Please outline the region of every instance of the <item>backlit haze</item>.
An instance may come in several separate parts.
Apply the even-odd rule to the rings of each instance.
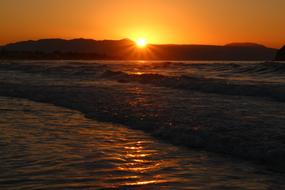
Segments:
[[[108,39],[116,39],[129,38],[135,41],[141,39],[145,39],[148,43],[167,44],[212,44],[221,45],[233,42],[254,42],[263,44],[270,47],[274,47],[278,48],[285,44],[285,29],[284,20],[285,0],[187,0],[73,0],[0,0],[0,44],[4,44],[17,41],[33,39],[50,38],[63,38],[67,39],[78,38],[90,38],[99,40]]]

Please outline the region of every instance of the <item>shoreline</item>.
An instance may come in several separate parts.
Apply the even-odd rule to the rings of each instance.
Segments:
[[[149,133],[157,138],[162,139],[173,144],[229,155],[255,162],[268,166],[269,168],[283,173],[285,170],[285,166],[283,160],[285,153],[284,149],[274,142],[268,141],[269,145],[265,144],[268,142],[259,142],[262,134],[266,134],[266,129],[261,128],[257,130],[249,128],[254,126],[247,126],[242,124],[230,127],[226,121],[214,121],[205,122],[210,124],[197,123],[197,121],[179,121],[179,116],[171,115],[174,113],[166,113],[170,110],[163,110],[156,112],[159,108],[153,108],[153,110],[147,110],[148,108],[143,106],[137,108],[139,102],[130,102],[132,98],[122,95],[123,99],[117,97],[121,96],[112,95],[114,91],[107,88],[98,87],[60,86],[47,86],[13,84],[0,82],[0,96],[23,98],[38,102],[49,103],[59,106],[80,111],[89,118],[95,118],[100,121],[106,121],[125,125],[132,128],[142,130]],[[276,135],[284,135],[276,131]],[[126,96],[133,96],[132,93]],[[194,119],[200,120],[199,117]]]

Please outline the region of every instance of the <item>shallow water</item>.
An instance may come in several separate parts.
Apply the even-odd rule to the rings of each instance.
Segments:
[[[204,189],[281,189],[285,188],[284,176],[270,172],[259,166],[228,157],[223,157],[213,154],[186,149],[162,143],[140,131],[133,130],[123,126],[110,123],[102,123],[86,118],[79,112],[47,104],[39,103],[20,99],[0,97],[0,189],[14,190],[37,189]]]
[[[56,61],[2,61],[0,65],[0,95],[13,97],[26,98],[33,101],[46,102],[76,110],[100,121],[104,121],[126,125],[131,128],[140,129],[171,143],[234,156],[259,163],[278,171],[285,171],[284,157],[285,153],[285,96],[284,63],[280,62],[173,62],[158,61],[154,62],[122,61]],[[233,79],[237,74],[239,79]]]

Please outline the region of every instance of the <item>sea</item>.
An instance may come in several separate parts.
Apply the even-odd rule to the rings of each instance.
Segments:
[[[0,190],[91,189],[105,190],[114,189],[175,189],[232,190],[241,189],[250,190],[285,189],[285,62],[267,61],[160,61],[46,60],[27,61],[13,60],[0,60]]]

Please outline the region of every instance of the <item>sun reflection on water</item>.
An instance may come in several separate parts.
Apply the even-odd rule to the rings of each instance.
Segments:
[[[163,183],[167,182],[164,178],[164,176],[156,175],[148,175],[152,173],[155,173],[165,166],[160,159],[156,159],[158,152],[149,147],[150,140],[143,140],[135,141],[131,139],[134,138],[134,134],[129,132],[129,130],[122,128],[116,129],[118,133],[109,133],[108,127],[105,127],[106,134],[101,130],[101,134],[96,130],[92,128],[84,129],[81,133],[82,135],[91,136],[101,136],[105,138],[111,138],[117,143],[112,143],[113,147],[112,149],[117,151],[109,152],[103,150],[104,154],[108,154],[110,161],[117,161],[113,170],[124,175],[120,176],[113,175],[107,176],[108,180],[113,183],[119,183],[119,186],[123,187],[134,186],[142,186]],[[104,149],[108,149],[108,146],[104,147]]]
[[[155,184],[168,182],[165,180],[145,180],[147,181],[143,181],[132,183],[128,183],[124,184],[127,186],[137,186],[144,185]]]
[[[134,142],[132,146],[125,146],[124,149],[125,154],[123,156],[126,161],[126,162],[122,164],[116,168],[120,171],[129,172],[136,174],[133,176],[150,173],[150,171],[160,170],[161,166],[161,165],[159,161],[152,161],[155,156],[156,151],[148,151],[148,148],[144,146],[143,142],[137,141],[135,144]],[[137,179],[133,182],[127,182],[123,185],[128,186],[136,186],[152,184],[161,183],[166,181],[164,180],[153,178],[147,180],[144,178],[135,178],[135,177],[132,179]]]
[[[128,74],[137,75],[142,75],[146,73],[138,71],[137,71],[135,72],[131,72]]]

